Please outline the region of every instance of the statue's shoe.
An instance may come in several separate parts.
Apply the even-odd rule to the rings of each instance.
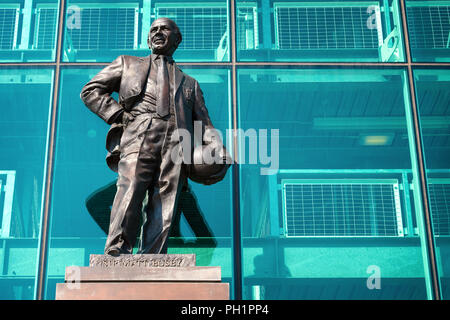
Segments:
[[[119,248],[114,247],[109,249],[108,250],[105,254],[113,256],[119,256],[121,252]]]

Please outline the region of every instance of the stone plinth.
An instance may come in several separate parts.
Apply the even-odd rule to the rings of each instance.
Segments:
[[[104,255],[91,255],[89,267],[70,266],[66,268],[65,283],[56,284],[56,300],[229,300],[229,283],[221,283],[221,267],[209,267],[195,266],[195,255],[156,255],[146,254],[144,255],[122,255],[115,257]]]
[[[178,283],[170,282],[136,282],[132,283],[122,282],[106,282],[104,283],[80,283],[79,289],[68,289],[66,283],[62,284],[57,284],[56,300],[229,300],[229,288],[228,283],[216,283],[182,282]]]

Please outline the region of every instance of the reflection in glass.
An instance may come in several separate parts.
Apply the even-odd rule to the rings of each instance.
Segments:
[[[182,189],[178,205],[172,224],[170,237],[182,237],[180,226],[180,220],[183,213],[185,218],[196,238],[205,237],[213,244],[217,244],[215,238],[201,210],[197,199],[195,195],[192,191],[189,184]],[[110,212],[117,189],[116,185],[117,180],[114,181],[95,191],[86,199],[86,208],[93,219],[106,235],[108,234]],[[148,204],[148,200],[147,196],[144,200],[143,208],[145,208]],[[142,214],[146,214],[144,209]]]
[[[46,166],[46,154],[49,112],[51,101],[53,70],[45,69],[4,69],[0,70],[0,95],[2,99],[2,114],[0,122],[2,130],[0,138],[0,201],[0,266],[0,299],[33,299],[36,270],[36,259],[42,206],[44,174]]]
[[[167,17],[175,21],[179,27],[183,36],[183,40],[174,56],[176,61],[228,61],[228,29],[227,4],[225,0],[211,1],[193,0],[186,2],[177,0],[169,1],[158,1],[142,0],[131,3],[126,1],[112,1],[94,3],[74,0],[69,2],[66,13],[64,52],[64,61],[89,61],[108,62],[123,54],[139,56],[145,56],[149,54],[147,39],[151,22],[158,17]]]
[[[414,74],[422,131],[422,139],[424,148],[429,197],[435,241],[437,246],[439,272],[444,299],[450,299],[449,285],[450,263],[450,174],[450,106],[450,70],[415,70]]]
[[[406,76],[402,70],[362,70],[340,69],[325,70],[261,69],[240,69],[238,74],[239,90],[240,125],[244,135],[240,138],[241,154],[241,214],[243,221],[244,297],[250,299],[426,299],[425,274],[420,240],[423,235],[418,234],[414,207],[416,194],[409,188],[413,178],[405,111],[404,81]],[[261,143],[263,130],[267,130],[267,141],[278,139],[278,144],[268,144],[268,154],[279,155],[278,166],[264,176],[261,170],[271,164],[261,161],[260,149],[252,149],[255,143],[260,148],[267,142]],[[251,130],[257,133],[252,143]],[[256,150],[257,161],[251,162]]]
[[[446,62],[450,61],[450,2],[445,0],[427,1],[407,0],[406,5],[408,29],[413,61]]]
[[[58,19],[59,1],[55,0],[14,0],[0,3],[0,62],[23,62],[46,61],[54,61],[55,57],[55,51]]]
[[[117,175],[107,167],[105,160],[106,153],[105,142],[108,125],[92,113],[84,105],[79,97],[82,86],[100,70],[91,68],[63,69],[61,80],[60,105],[56,144],[56,157],[52,195],[51,214],[52,222],[48,263],[48,281],[46,299],[54,299],[56,283],[63,282],[63,277],[66,266],[70,265],[87,266],[89,259],[89,254],[103,254],[109,220],[110,209],[115,193]],[[231,179],[229,173],[224,180],[212,186],[204,186],[191,182],[182,194],[169,243],[169,253],[196,253],[198,265],[208,265],[221,266],[223,281],[231,281],[231,191]],[[203,91],[210,116],[216,128],[224,132],[229,127],[228,70],[214,69],[193,69],[183,68],[185,72],[198,80]]]
[[[238,0],[236,14],[238,59],[242,61],[321,61],[396,62],[404,60],[399,5],[397,0],[383,1],[349,1],[345,0],[325,1],[294,1],[258,0],[254,1]]]

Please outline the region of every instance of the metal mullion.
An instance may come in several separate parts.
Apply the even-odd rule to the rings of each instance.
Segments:
[[[176,64],[179,66],[212,66],[219,67],[230,66],[233,64],[230,62],[177,62]],[[65,67],[68,66],[78,66],[76,67],[83,66],[106,66],[110,64],[109,62],[93,62],[89,63],[77,62],[62,62],[61,65]]]
[[[352,67],[357,66],[366,67],[409,67],[407,66],[416,67],[445,68],[450,67],[450,62],[446,63],[447,62],[413,62],[409,63],[405,62],[387,62],[383,63],[375,62],[280,62],[274,61],[272,62],[195,62],[177,62],[177,65],[184,66],[213,66],[217,67],[228,66],[247,66],[251,67],[256,66],[321,66],[329,67],[340,66],[347,66]],[[109,62],[62,62],[58,63],[54,62],[25,62],[21,63],[17,62],[13,62],[9,63],[0,63],[0,68],[5,67],[35,67],[56,66],[57,64],[60,66],[75,66],[79,67],[90,66],[105,66],[109,65]]]
[[[3,67],[39,67],[52,66],[52,67],[56,66],[56,63],[54,62],[49,62],[29,63],[26,62],[22,63],[0,63],[0,68]]]
[[[450,63],[437,63],[419,62],[412,62],[411,65],[413,68],[415,67],[419,67],[436,68],[446,68],[450,67]]]
[[[243,279],[242,272],[242,249],[241,226],[240,203],[240,185],[239,166],[235,160],[238,159],[239,151],[237,132],[238,127],[237,108],[237,81],[236,36],[236,0],[229,0],[230,37],[231,69],[232,104],[233,116],[233,156],[234,162],[232,166],[232,171],[233,177],[232,181],[233,185],[233,193],[232,197],[233,201],[232,233],[233,239],[233,270],[234,292],[234,300],[242,300]]]
[[[299,62],[301,61],[295,62],[296,61],[290,62],[279,62],[276,61],[272,62],[238,62],[237,65],[242,66],[240,65],[255,66],[268,66],[266,65],[275,66],[285,66],[283,65],[290,66],[406,66],[406,63],[389,63],[367,62]]]
[[[41,220],[41,227],[39,240],[37,270],[37,275],[35,291],[35,298],[38,300],[43,300],[45,287],[48,250],[48,246],[49,230],[51,193],[52,189],[54,161],[56,130],[56,124],[59,93],[62,41],[64,21],[65,7],[65,0],[60,0],[59,8],[58,27],[58,32],[56,42],[56,60],[53,66],[55,66],[55,74],[53,84],[53,91],[50,128],[46,174],[44,190],[44,203]]]
[[[401,12],[405,45],[406,60],[409,86],[409,92],[411,104],[412,118],[414,128],[415,146],[415,151],[418,160],[417,162],[419,177],[420,192],[422,200],[421,204],[423,211],[424,229],[428,256],[427,257],[429,265],[429,274],[431,281],[432,289],[430,293],[433,300],[441,300],[442,298],[437,267],[436,251],[434,237],[428,194],[428,187],[424,161],[424,152],[422,143],[420,122],[416,97],[413,73],[413,66],[410,49],[408,28],[406,18],[406,11],[405,0],[399,0]]]

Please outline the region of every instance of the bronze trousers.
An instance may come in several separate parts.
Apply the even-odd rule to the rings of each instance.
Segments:
[[[166,120],[155,117],[152,118],[145,133],[143,140],[136,139],[141,145],[139,152],[133,152],[122,157],[118,165],[118,173],[117,190],[112,207],[109,230],[104,252],[108,253],[113,249],[117,249],[122,253],[132,253],[142,220],[139,249],[138,253],[166,253],[169,233],[171,224],[177,204],[178,196],[185,180],[183,166],[172,161],[171,154],[175,148],[180,147],[171,138],[176,126],[174,115],[170,115]],[[142,205],[147,194],[148,200],[146,208],[142,211]]]

